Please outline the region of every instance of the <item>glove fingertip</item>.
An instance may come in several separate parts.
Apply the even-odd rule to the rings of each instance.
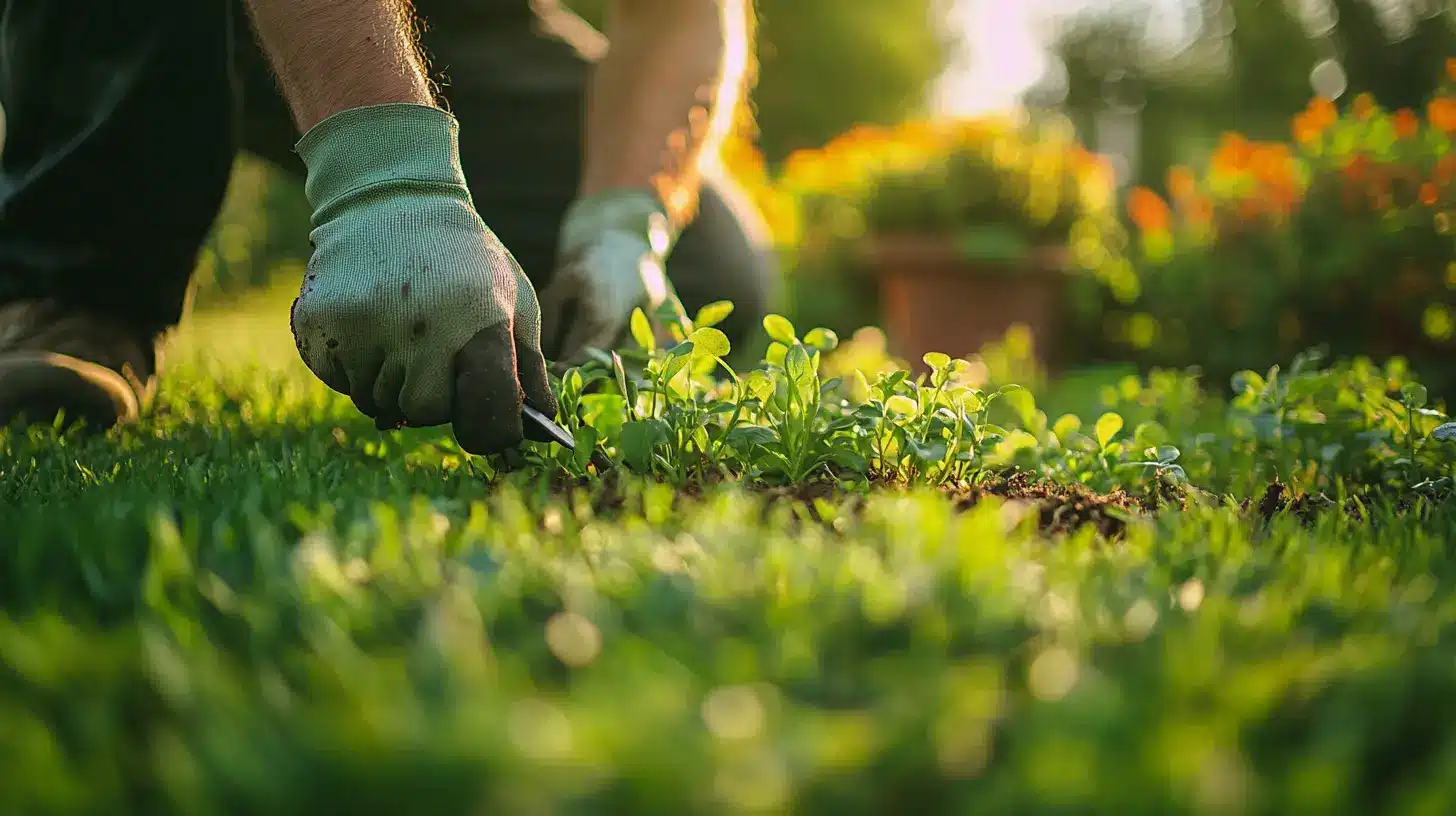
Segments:
[[[525,403],[550,418],[555,418],[559,412],[559,403],[550,386],[546,363],[543,356],[528,346],[517,344],[517,372]],[[532,422],[523,422],[523,431],[525,438],[540,442],[556,441],[551,433]]]
[[[458,443],[467,453],[480,454],[496,453],[519,445],[524,437],[521,413],[523,397],[517,378],[516,368],[509,356],[514,342],[506,323],[481,329],[457,354],[454,381],[454,392],[451,404],[453,429]]]

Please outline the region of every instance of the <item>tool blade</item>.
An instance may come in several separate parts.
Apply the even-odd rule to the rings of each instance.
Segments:
[[[575,450],[575,439],[570,433],[544,414],[528,405],[523,405],[524,418],[546,432],[556,442],[568,450]]]

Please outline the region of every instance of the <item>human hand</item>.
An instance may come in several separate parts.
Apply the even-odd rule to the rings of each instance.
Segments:
[[[588,347],[609,349],[619,341],[634,309],[640,306],[651,315],[666,304],[687,321],[663,268],[674,239],[666,213],[655,195],[645,190],[620,190],[577,200],[565,216],[559,244],[557,269],[541,296],[545,353],[553,360],[581,363]]]
[[[451,425],[461,448],[471,453],[493,453],[517,446],[523,438],[550,439],[521,418],[523,401],[550,417],[558,412],[540,349],[540,313],[533,288],[512,256],[480,219],[465,183],[458,156],[458,124],[447,112],[425,105],[395,104],[356,108],[333,115],[306,133],[297,148],[308,168],[306,194],[314,209],[313,252],[301,291],[293,306],[291,325],[299,353],[312,372],[334,390],[350,396],[356,407],[382,427]]]

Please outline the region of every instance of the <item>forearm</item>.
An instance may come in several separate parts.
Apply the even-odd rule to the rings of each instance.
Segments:
[[[582,190],[583,196],[621,187],[651,187],[656,191],[679,226],[689,220],[696,205],[700,157],[728,132],[743,88],[748,64],[748,10],[744,0],[618,0],[608,21],[609,51],[598,65],[589,96]]]
[[[332,114],[352,108],[389,103],[434,104],[423,61],[415,42],[411,7],[407,0],[246,0],[253,27],[278,79],[301,134]]]

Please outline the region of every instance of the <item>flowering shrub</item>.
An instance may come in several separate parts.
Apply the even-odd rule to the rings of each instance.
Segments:
[[[1331,100],[1315,98],[1291,123],[1291,143],[1256,142],[1236,133],[1226,134],[1203,172],[1177,166],[1168,173],[1166,197],[1144,187],[1130,190],[1125,205],[1134,226],[1141,288],[1140,315],[1116,314],[1109,329],[1145,362],[1167,365],[1200,364],[1210,377],[1222,378],[1249,366],[1266,366],[1318,344],[1339,355],[1405,356],[1441,389],[1456,384],[1456,367],[1450,363],[1456,331],[1456,274],[1452,222],[1456,214],[1456,60],[1451,61],[1449,82],[1424,110],[1385,111],[1369,96],[1358,97],[1342,113]]]
[[[970,256],[1017,259],[1038,246],[1067,246],[1077,268],[1102,272],[1126,286],[1132,281],[1130,266],[1122,264],[1111,172],[1106,162],[1054,127],[1026,127],[1008,116],[910,121],[896,126],[859,125],[818,149],[791,154],[779,183],[798,200],[806,251],[824,251],[836,245],[857,242],[867,234],[917,233],[955,236]]]

